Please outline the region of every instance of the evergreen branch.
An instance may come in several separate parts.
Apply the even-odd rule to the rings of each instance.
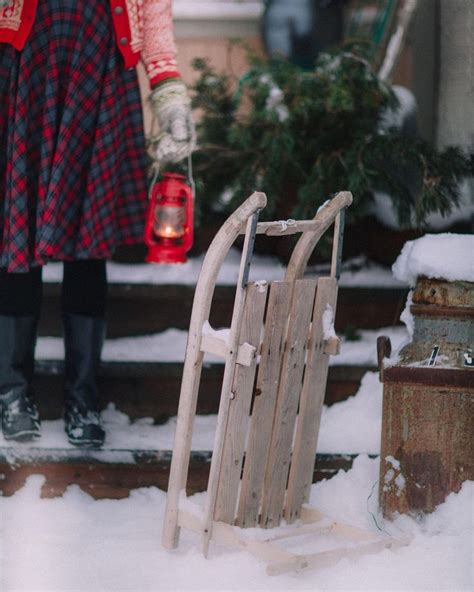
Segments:
[[[387,191],[401,223],[407,225],[422,225],[430,213],[439,212],[445,216],[459,201],[459,182],[474,171],[474,154],[464,154],[456,147],[441,151],[417,138],[403,136],[395,129],[381,129],[380,122],[387,108],[396,108],[397,101],[391,88],[379,80],[367,60],[367,49],[355,45],[319,56],[313,71],[304,71],[282,59],[266,59],[254,53],[249,57],[250,69],[239,82],[236,93],[231,74],[219,74],[204,60],[194,60],[199,76],[194,86],[193,105],[203,113],[198,128],[199,142],[195,166],[199,184],[206,188],[201,206],[203,214],[212,216],[214,206],[234,208],[254,189],[265,190],[269,201],[265,215],[281,210],[312,216],[315,210],[330,194],[339,189],[352,190],[355,201],[349,212],[350,220],[366,215],[374,189]],[[231,191],[232,197],[225,207],[221,198],[223,191]]]

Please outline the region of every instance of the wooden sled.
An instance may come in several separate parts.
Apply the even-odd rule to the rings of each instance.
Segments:
[[[331,329],[337,298],[337,286],[341,257],[345,208],[352,204],[352,194],[342,191],[321,209],[312,221],[258,222],[259,211],[267,204],[264,193],[253,193],[223,225],[208,250],[196,288],[184,367],[162,540],[164,547],[171,549],[178,545],[180,528],[185,528],[200,534],[203,554],[207,556],[210,541],[247,550],[268,562],[267,573],[272,574],[334,564],[341,558],[369,553],[401,543],[360,529],[332,522],[307,505],[312,481],[321,413],[326,385],[329,357],[339,352],[339,340]],[[192,435],[203,357],[207,351],[226,360],[204,515],[190,511],[185,496]],[[303,233],[295,247],[283,281],[268,285],[264,282],[248,283],[250,263],[256,234],[284,235]],[[230,248],[241,233],[245,236],[230,332],[225,336],[209,329],[209,313],[219,270]],[[312,554],[289,553],[276,542],[289,537],[321,532],[336,533],[359,545]],[[308,260],[320,237],[335,223],[331,275],[317,280],[302,279]],[[246,529],[250,527],[273,529],[252,537]],[[283,519],[287,526],[278,529]]]

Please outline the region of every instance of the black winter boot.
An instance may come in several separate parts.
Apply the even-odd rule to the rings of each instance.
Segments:
[[[64,312],[63,317],[65,348],[65,429],[70,443],[80,448],[100,448],[104,442],[105,434],[100,415],[100,409],[98,391],[96,381],[102,349],[105,338],[105,320],[101,317],[91,317]]]
[[[28,441],[40,436],[41,431],[38,411],[34,402],[31,384],[34,367],[34,353],[36,340],[37,320],[34,316],[8,316],[0,315],[0,413],[3,435],[6,440]]]

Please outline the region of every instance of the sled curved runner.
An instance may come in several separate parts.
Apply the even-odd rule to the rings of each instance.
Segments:
[[[345,209],[353,202],[350,192],[341,192],[320,209],[313,220],[297,221],[258,222],[259,211],[266,205],[266,196],[256,191],[227,220],[217,234],[206,254],[196,288],[185,359],[162,540],[166,549],[178,546],[180,527],[200,533],[202,550],[206,556],[211,541],[246,549],[269,562],[268,571],[274,573],[320,565],[329,565],[344,556],[379,550],[394,543],[393,539],[383,539],[361,530],[331,522],[307,506],[312,480],[321,413],[326,385],[329,357],[339,352],[339,342],[332,329],[337,299],[337,285],[341,256]],[[203,358],[206,352],[223,357],[225,365],[204,516],[192,514],[184,503],[192,437]],[[268,285],[264,282],[249,283],[248,279],[255,236],[261,234],[276,236],[303,233],[294,249],[283,281]],[[228,251],[241,233],[245,235],[230,331],[225,336],[209,327],[209,317],[217,276]],[[348,538],[365,541],[364,546],[309,555],[288,553],[275,544],[276,540],[309,532],[344,532]],[[330,276],[315,280],[303,278],[307,263],[320,238],[333,223],[334,227],[333,253]],[[283,518],[289,526],[297,520],[302,524],[268,531],[268,537],[253,539],[247,536],[244,528],[259,527],[270,529],[281,526]]]

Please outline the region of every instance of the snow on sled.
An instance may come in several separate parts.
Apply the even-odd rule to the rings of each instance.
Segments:
[[[266,196],[256,191],[227,220],[217,234],[207,252],[196,288],[185,359],[162,540],[164,548],[177,548],[181,527],[200,534],[202,551],[207,556],[210,541],[246,550],[268,562],[267,573],[272,574],[332,565],[344,557],[352,557],[407,543],[332,521],[308,506],[330,355],[339,353],[339,341],[333,329],[341,257],[345,209],[353,202],[350,192],[340,192],[319,211],[313,220],[258,223],[259,211],[266,206]],[[191,512],[185,495],[193,429],[203,358],[207,351],[226,360],[204,513]],[[303,233],[295,247],[283,282],[248,282],[254,242],[257,234],[276,236]],[[209,317],[217,276],[229,249],[241,233],[245,236],[231,325],[229,331],[211,331]],[[331,274],[317,280],[302,279],[308,260],[320,238],[334,222],[334,232]],[[319,534],[343,536],[349,542],[345,547],[309,553],[292,552],[280,544],[293,538]]]

